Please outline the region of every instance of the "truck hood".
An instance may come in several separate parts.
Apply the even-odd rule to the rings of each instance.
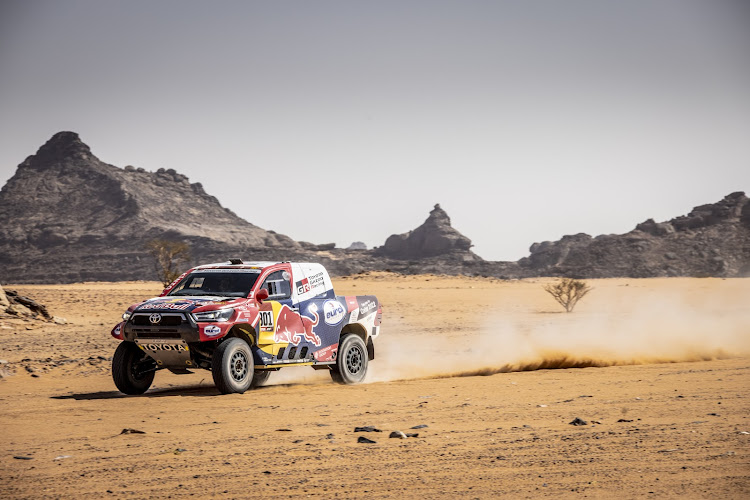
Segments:
[[[213,305],[220,306],[227,305],[246,300],[248,299],[233,297],[203,296],[195,296],[193,297],[158,297],[147,300],[135,306],[134,311],[170,310],[190,312],[201,307]]]

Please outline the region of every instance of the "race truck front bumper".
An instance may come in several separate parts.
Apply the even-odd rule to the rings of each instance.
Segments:
[[[152,358],[156,361],[158,366],[175,369],[183,369],[195,366],[188,343],[193,342],[201,342],[199,326],[189,313],[177,312],[150,312],[135,312],[124,324],[122,331],[124,340],[134,342]]]
[[[135,312],[124,325],[123,332],[124,340],[135,342],[139,340],[144,341],[156,339],[164,339],[183,340],[187,342],[201,342],[199,326],[189,313],[177,312],[149,312]]]

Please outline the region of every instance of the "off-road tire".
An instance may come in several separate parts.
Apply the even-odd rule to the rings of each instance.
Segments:
[[[263,386],[270,377],[271,371],[269,370],[255,370],[254,373],[251,384],[251,388],[259,387]]]
[[[134,342],[122,341],[118,346],[114,354],[112,362],[112,374],[115,385],[123,394],[134,395],[142,394],[148,390],[153,381],[155,373],[155,362],[141,349]]]
[[[243,393],[250,388],[254,377],[254,365],[253,356],[249,345],[244,340],[237,338],[229,338],[221,343],[215,350],[212,357],[212,374],[215,385],[222,394]]]
[[[331,376],[334,382],[350,385],[359,383],[363,381],[366,375],[368,364],[368,355],[366,345],[358,335],[354,334],[347,334],[342,337],[339,346],[336,364],[335,367],[331,367]]]
[[[339,368],[334,365],[332,365],[329,371],[330,373],[331,378],[334,383],[340,384],[344,384],[344,382],[338,369]]]

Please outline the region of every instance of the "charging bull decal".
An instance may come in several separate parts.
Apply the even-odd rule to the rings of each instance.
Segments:
[[[314,304],[307,310],[313,314],[314,319],[309,318],[294,311],[286,305],[282,305],[277,317],[274,338],[274,343],[283,343],[287,342],[296,346],[304,339],[319,347],[321,343],[320,337],[314,333],[314,327],[318,325],[319,321],[319,316],[317,312],[317,308]],[[303,331],[299,331],[300,321]]]

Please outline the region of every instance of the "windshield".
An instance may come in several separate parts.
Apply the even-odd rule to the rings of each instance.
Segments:
[[[247,297],[256,281],[259,275],[259,271],[251,270],[223,269],[209,269],[196,271],[188,275],[172,290],[167,295],[172,296],[211,296],[234,297]]]

